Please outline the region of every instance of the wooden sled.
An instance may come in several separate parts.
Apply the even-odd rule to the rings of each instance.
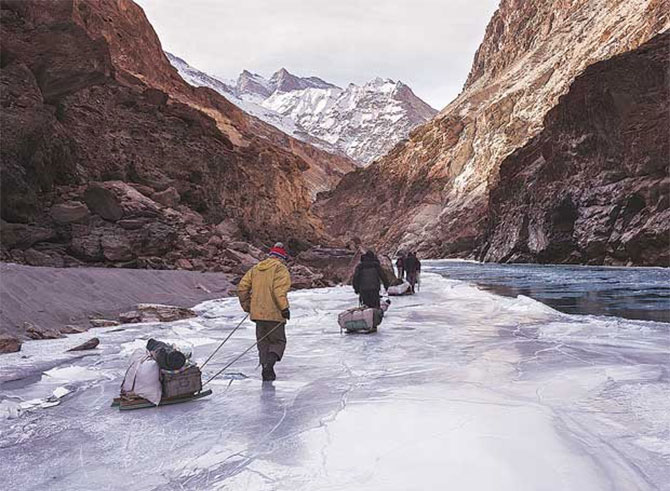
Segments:
[[[146,399],[139,397],[133,397],[126,396],[122,397],[118,397],[113,400],[111,407],[117,407],[121,410],[130,410],[155,407],[158,407]],[[159,406],[175,404],[187,402],[205,397],[211,395],[213,390],[208,389],[194,394],[177,397],[161,399]]]

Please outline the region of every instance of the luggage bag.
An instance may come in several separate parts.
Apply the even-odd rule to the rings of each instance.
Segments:
[[[364,307],[357,307],[338,314],[338,323],[340,327],[340,332],[345,331],[349,333],[368,333],[376,331],[383,318],[383,311],[379,309]]]

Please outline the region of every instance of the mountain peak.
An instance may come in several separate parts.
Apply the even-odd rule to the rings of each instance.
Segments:
[[[282,67],[271,76],[270,82],[276,92],[290,92],[296,90],[301,90],[309,88],[317,88],[321,89],[328,88],[336,88],[336,86],[314,76],[308,77],[299,77],[289,72],[286,68]]]
[[[407,137],[412,129],[433,117],[436,111],[420,99],[403,82],[377,76],[361,86],[351,83],[343,89],[314,76],[302,77],[293,74],[285,67],[281,67],[268,78],[245,69],[240,74],[236,82],[228,83],[220,81],[190,67],[182,60],[170,56],[171,62],[178,68],[183,76],[196,85],[204,85],[220,92],[245,111],[299,139],[303,140],[331,153],[347,156],[364,165],[391,149],[397,142]]]

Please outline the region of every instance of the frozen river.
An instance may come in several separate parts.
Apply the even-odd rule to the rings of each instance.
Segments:
[[[64,350],[92,336],[90,332],[59,340],[26,343],[21,353],[0,356],[0,472],[5,490],[168,489],[283,490],[625,490],[670,489],[670,323],[561,313],[528,297],[502,297],[462,281],[425,273],[421,292],[417,296],[396,298],[377,335],[340,335],[335,315],[357,301],[348,286],[291,293],[292,316],[286,357],[277,367],[278,381],[262,385],[253,352],[232,367],[227,377],[212,381],[213,396],[186,404],[128,412],[110,408],[132,351],[152,337],[194,345],[194,357],[202,361],[243,315],[234,298],[200,304],[197,319],[169,324],[136,325],[94,330],[102,344],[92,354],[63,354]],[[247,321],[204,371],[210,375],[253,342],[253,326]]]

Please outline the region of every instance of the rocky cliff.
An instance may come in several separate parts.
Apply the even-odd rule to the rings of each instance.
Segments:
[[[488,236],[489,194],[492,183],[496,183],[502,161],[542,131],[544,118],[568,90],[576,77],[590,65],[637,48],[670,25],[666,0],[503,0],[490,22],[463,92],[427,124],[414,130],[407,141],[393,149],[382,159],[369,167],[346,176],[334,191],[323,195],[315,207],[333,235],[341,236],[349,233],[387,250],[403,247],[417,248],[424,256],[439,257],[452,256],[475,257]],[[494,256],[492,251],[483,255],[486,259],[510,260],[512,255]],[[622,167],[620,171],[625,176],[629,169]],[[564,260],[547,256],[543,260]],[[658,148],[651,148],[650,153],[658,154]],[[637,155],[646,158],[645,149]]]
[[[95,265],[240,271],[259,251],[245,243],[266,244],[280,238],[298,251],[323,237],[320,223],[308,210],[314,191],[322,188],[321,175],[333,182],[340,177],[329,165],[343,160],[296,140],[246,114],[213,90],[193,87],[183,81],[164,55],[158,38],[140,8],[130,0],[62,0],[46,2],[6,0],[1,2],[1,125],[2,259],[37,265]],[[353,168],[348,161],[340,170]]]
[[[497,179],[490,184],[488,229],[478,257],[484,261],[559,262],[605,264],[670,265],[670,179],[668,172],[670,153],[670,108],[668,68],[670,64],[670,32],[664,32],[639,48],[588,67],[544,119],[543,130],[526,144],[503,160]]]

